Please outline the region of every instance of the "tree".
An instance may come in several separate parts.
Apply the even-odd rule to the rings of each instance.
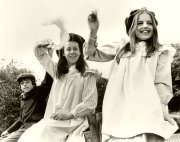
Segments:
[[[102,112],[102,106],[104,95],[108,81],[106,78],[102,78],[102,76],[99,80],[98,78],[96,85],[97,85],[98,99],[98,104],[96,110],[96,112]]]
[[[20,96],[21,92],[18,84],[16,80],[17,77],[20,73],[25,72],[30,72],[30,71],[24,68],[18,69],[17,67],[19,63],[13,60],[12,60],[6,65],[1,67],[0,70],[0,127],[1,131],[8,128],[17,118],[19,116],[20,104]],[[6,62],[3,60],[1,60],[1,62]]]
[[[174,57],[174,61],[173,59],[171,70],[172,68],[172,78],[173,92],[174,96],[170,101],[168,105],[171,112],[176,112],[180,111],[180,84],[179,86],[180,82],[180,44],[179,43],[175,44],[172,44],[170,45],[176,49],[176,53]]]
[[[180,84],[179,86],[180,82],[180,44],[172,44],[172,46],[176,49],[176,53],[174,57],[174,59],[172,65],[172,74],[173,88],[174,96],[179,96],[180,94]]]

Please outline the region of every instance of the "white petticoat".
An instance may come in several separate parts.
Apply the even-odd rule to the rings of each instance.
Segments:
[[[18,141],[19,142],[83,142],[85,141],[84,137],[83,132],[88,127],[88,123],[86,119],[85,120],[81,119],[75,119],[63,121],[56,120],[50,119],[42,119],[41,121],[31,127],[22,135]]]

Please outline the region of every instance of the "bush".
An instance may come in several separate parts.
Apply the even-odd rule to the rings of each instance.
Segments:
[[[171,70],[172,68],[172,78],[173,92],[174,96],[170,101],[168,105],[171,112],[176,112],[180,111],[180,84],[179,86],[180,82],[180,45],[179,43],[177,44],[172,44],[170,45],[176,49],[176,53],[174,57],[174,61],[173,59]]]
[[[98,104],[96,110],[96,112],[102,112],[102,106],[104,95],[108,81],[107,79],[101,77],[101,78],[97,80],[97,85],[98,99]]]
[[[20,106],[20,99],[19,99],[21,92],[18,84],[16,81],[17,76],[21,73],[24,72],[30,72],[26,69],[19,69],[16,67],[18,64],[18,63],[12,60],[8,65],[4,66],[3,65],[0,69],[0,125],[0,130],[3,131],[9,127],[17,118],[19,116]]]
[[[180,44],[172,44],[172,46],[176,49],[176,53],[174,57],[174,60],[172,64],[172,75],[173,89],[174,96],[179,96],[180,94],[180,84],[179,86],[180,82]]]

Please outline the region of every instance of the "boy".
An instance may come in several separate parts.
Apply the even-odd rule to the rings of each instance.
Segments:
[[[30,73],[22,73],[17,77],[17,81],[19,84],[22,91],[21,98],[21,109],[19,118],[5,131],[1,134],[1,138],[0,141],[5,142],[17,142],[21,135],[31,126],[42,118],[43,118],[46,106],[46,103],[47,97],[50,91],[53,80],[49,74],[47,73],[46,72],[45,77],[40,86],[36,86],[35,77],[35,76]]]

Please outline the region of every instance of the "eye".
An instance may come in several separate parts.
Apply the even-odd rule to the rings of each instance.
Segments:
[[[139,22],[138,20],[137,25],[142,25],[144,23],[140,21]]]
[[[79,49],[79,47],[75,46],[73,48],[74,51],[78,51]]]
[[[72,49],[69,47],[65,49],[68,51],[70,51]]]
[[[151,22],[147,22],[147,24],[152,25],[154,24],[150,21]]]
[[[77,51],[79,49],[76,47],[74,47],[74,51]]]

